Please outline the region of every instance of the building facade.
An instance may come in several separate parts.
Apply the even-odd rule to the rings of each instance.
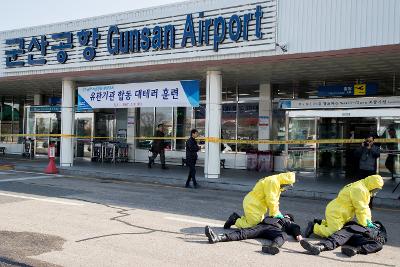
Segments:
[[[222,143],[204,142],[200,156],[204,163],[205,176],[209,178],[218,178],[220,174],[219,159],[224,159],[227,168],[246,168],[246,153],[254,151],[272,151],[275,158],[275,168],[326,173],[346,172],[350,168],[354,150],[359,144],[320,144],[309,141],[323,139],[359,139],[371,134],[384,138],[398,138],[400,131],[400,88],[399,84],[400,30],[400,2],[395,0],[302,0],[268,0],[264,1],[244,0],[205,0],[186,2],[61,23],[0,32],[0,51],[1,143],[12,153],[21,153],[23,136],[35,135],[35,154],[46,154],[49,142],[54,140],[59,144],[60,162],[62,166],[72,166],[75,158],[90,158],[94,137],[123,140],[129,144],[129,159],[133,162],[147,162],[148,150],[157,124],[164,123],[168,140],[167,159],[178,162],[184,154],[184,139],[194,127],[205,137],[223,139]],[[81,111],[77,109],[77,87],[180,80],[200,80],[200,105],[196,107],[170,107],[106,108]],[[398,169],[397,144],[381,145],[382,153],[378,164],[380,173],[388,173],[385,163],[388,157],[395,157]],[[260,144],[256,140],[310,140],[302,144]]]

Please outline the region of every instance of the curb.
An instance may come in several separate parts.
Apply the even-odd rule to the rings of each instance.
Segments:
[[[78,177],[77,176],[107,180],[130,182],[138,182],[142,183],[178,186],[184,187],[184,180],[165,176],[158,176],[140,175],[116,173],[106,173],[97,171],[75,170],[64,168],[59,168],[59,174]],[[333,200],[337,195],[337,193],[312,191],[297,189],[292,189],[284,193],[283,197],[317,200]],[[250,191],[253,186],[244,184],[227,182],[220,182],[199,180],[202,188],[214,190],[236,191],[237,192],[246,193]],[[374,207],[376,207],[400,209],[400,201],[396,199],[384,198],[375,197],[374,202]],[[30,171],[43,172],[43,167],[33,166],[17,166],[14,169],[22,171]]]

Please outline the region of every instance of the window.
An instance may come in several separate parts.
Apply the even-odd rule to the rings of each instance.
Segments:
[[[179,107],[175,109],[176,113],[176,124],[175,122],[176,128],[176,137],[181,138],[185,138],[190,135],[192,120],[192,108],[180,107]],[[176,142],[176,150],[184,150],[185,148],[185,139],[177,139]]]
[[[237,136],[238,140],[258,140],[258,129],[259,107],[259,103],[238,103],[238,132]],[[257,144],[238,144],[237,151],[242,152],[246,152],[250,150],[254,150],[258,149]]]
[[[22,125],[23,121],[21,111],[23,111],[23,99],[10,97],[5,97],[1,99],[1,113],[0,117],[1,121],[0,125],[1,129],[0,131],[1,135],[1,142],[19,142],[20,137],[14,135],[22,133],[22,129],[23,129]]]
[[[150,107],[145,107],[137,110],[138,118],[137,128],[137,132],[139,137],[154,136],[154,108]],[[152,140],[143,140],[139,139],[137,143],[137,147],[139,148],[150,149]]]
[[[173,108],[169,107],[158,107],[160,108],[156,108],[156,113],[154,129],[158,126],[156,125],[163,124],[164,126],[164,131],[165,137],[170,137],[174,136],[173,121]],[[167,149],[172,149],[172,140],[164,140]]]

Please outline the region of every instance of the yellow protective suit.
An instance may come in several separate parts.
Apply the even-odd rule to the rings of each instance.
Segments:
[[[330,236],[334,233],[342,228],[344,224],[352,220],[355,215],[358,223],[363,226],[367,226],[367,220],[371,221],[371,212],[369,206],[370,198],[371,196],[370,191],[374,189],[381,189],[384,183],[382,177],[379,175],[372,175],[363,179],[345,186],[339,193],[336,199],[333,200],[327,205],[325,213],[325,218],[320,225],[315,223],[313,230],[315,234],[325,238]]]
[[[258,224],[263,220],[268,209],[269,211],[269,215],[273,217],[280,214],[279,207],[279,200],[281,192],[281,184],[293,184],[295,181],[295,173],[291,172],[288,172],[270,176],[262,179],[257,182],[252,191],[247,194],[243,201],[244,216],[236,220],[235,226],[239,228],[247,228],[252,227]]]

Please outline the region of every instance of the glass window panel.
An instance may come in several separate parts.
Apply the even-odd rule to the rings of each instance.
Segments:
[[[236,140],[236,123],[237,104],[235,103],[231,103],[227,104],[223,104],[222,106],[221,123],[221,139],[227,139]],[[221,151],[228,150],[236,151],[236,144],[237,143],[234,142],[230,143],[222,143],[221,146]]]
[[[181,107],[177,107],[179,108],[176,108],[176,137],[186,137],[190,135],[191,127],[192,108]],[[185,148],[185,140],[183,139],[180,139],[176,140],[176,149],[179,150],[184,150]]]
[[[259,98],[259,85],[257,84],[249,84],[243,85],[239,84],[238,89],[238,97],[239,101],[244,100],[250,98],[254,99],[255,98]]]
[[[144,107],[137,110],[139,120],[138,127],[138,136],[141,137],[147,136],[150,137],[154,136],[154,108],[150,107]],[[141,140],[139,139],[137,143],[137,148],[142,148],[149,149],[151,146],[152,139],[146,140]]]
[[[256,103],[238,103],[238,132],[237,136],[238,140],[258,140],[258,129],[259,107],[259,103],[255,102]],[[238,144],[237,152],[245,152],[257,149],[258,146],[255,144]]]
[[[158,107],[160,108],[156,108],[156,120],[155,127],[159,124],[163,124],[164,126],[164,133],[166,137],[171,136],[169,137],[174,136],[173,127],[173,108],[169,107]],[[172,140],[165,140],[166,149],[172,149]]]

